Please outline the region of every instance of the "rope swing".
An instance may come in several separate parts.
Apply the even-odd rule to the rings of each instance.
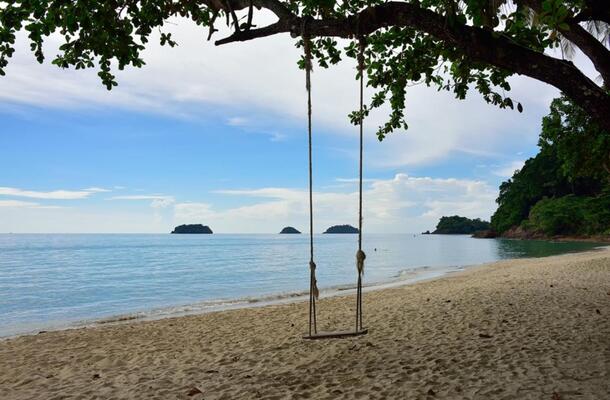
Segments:
[[[357,282],[356,311],[355,331],[322,332],[318,333],[317,328],[316,302],[319,296],[315,272],[313,230],[313,186],[312,153],[312,116],[311,83],[312,58],[311,49],[311,37],[306,33],[304,20],[302,28],[302,34],[305,59],[304,63],[306,79],[308,125],[309,173],[310,258],[309,264],[310,272],[309,313],[309,324],[308,335],[303,337],[307,339],[338,338],[365,334],[369,331],[363,328],[362,305],[362,279],[364,272],[364,263],[366,256],[362,248],[362,198],[363,176],[363,122],[364,116],[363,93],[364,84],[363,79],[365,66],[364,59],[364,52],[366,45],[366,40],[363,36],[359,37],[358,67],[360,88],[359,111],[358,121],[359,125],[359,198],[358,231],[358,249],[356,253],[356,265],[358,277]]]
[[[358,249],[356,255],[356,263],[358,275],[357,286],[356,328],[356,332],[363,329],[362,320],[362,278],[364,271],[364,263],[366,256],[362,248],[362,227],[363,215],[362,211],[363,207],[362,195],[363,191],[363,121],[364,117],[363,94],[364,86],[363,82],[364,70],[364,52],[366,44],[366,39],[360,35],[359,40],[358,67],[360,86],[359,117],[359,197],[358,242]]]
[[[320,295],[317,286],[317,282],[315,274],[316,266],[314,259],[313,226],[313,184],[312,161],[312,114],[311,91],[311,46],[310,38],[308,36],[303,38],[304,42],[306,81],[308,117],[308,137],[309,159],[309,206],[310,228],[310,259],[309,263],[310,271],[310,285],[309,308],[309,336],[312,336],[312,327],[314,335],[317,332],[316,309],[316,301]]]

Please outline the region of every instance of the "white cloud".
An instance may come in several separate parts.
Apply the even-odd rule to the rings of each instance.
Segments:
[[[25,190],[17,188],[5,187],[0,187],[0,195],[31,198],[42,199],[67,200],[82,199],[89,197],[93,193],[100,191],[100,188],[93,188],[76,191],[62,190],[57,190],[44,192],[40,191]]]
[[[236,117],[231,117],[226,120],[226,125],[234,127],[241,128],[243,132],[251,133],[260,134],[268,136],[271,142],[280,142],[285,140],[288,136],[284,133],[277,131],[279,130],[265,128],[265,123],[258,122],[256,123],[249,118],[238,116],[234,116]]]
[[[168,197],[164,198],[154,199],[151,203],[151,207],[154,208],[164,208],[168,207],[174,203],[176,201],[171,197]]]
[[[104,188],[96,187],[91,187],[89,188],[83,189],[81,190],[95,193],[111,192],[113,190]]]
[[[30,202],[15,200],[0,200],[0,207],[33,207],[38,206],[38,203]]]
[[[50,206],[40,205],[39,203],[23,201],[15,200],[0,200],[0,207],[9,208],[19,208],[42,209],[58,209],[64,207],[54,206]]]
[[[268,132],[268,133],[270,137],[270,141],[275,142],[279,142],[284,141],[287,137],[287,135],[280,132],[274,131],[270,131],[272,132]]]
[[[296,190],[281,188],[264,188],[260,189],[236,190],[217,190],[213,193],[230,195],[247,196],[263,198],[291,199],[298,199],[300,196],[300,191]]]
[[[40,66],[33,61],[23,36],[19,40],[18,50],[7,69],[7,76],[2,78],[3,89],[0,96],[4,101],[53,107],[76,108],[106,106],[119,107],[189,118],[217,118],[218,114],[230,125],[243,126],[252,122],[245,114],[257,116],[256,130],[269,133],[271,141],[282,140],[286,134],[273,131],[282,122],[305,124],[305,96],[303,72],[295,66],[302,51],[294,47],[294,40],[286,34],[239,44],[216,47],[204,41],[201,28],[183,20],[176,20],[176,25],[166,26],[180,45],[175,48],[161,47],[153,37],[144,55],[147,65],[141,69],[129,69],[118,73],[119,87],[108,93],[102,86],[94,71],[61,70],[47,64]],[[540,118],[546,112],[550,99],[559,93],[554,88],[528,78],[516,77],[511,80],[514,98],[524,103],[525,110],[522,114],[512,111],[501,110],[486,104],[474,93],[465,101],[456,101],[452,94],[421,86],[409,87],[406,108],[410,131],[391,134],[381,145],[372,134],[387,116],[387,109],[374,111],[365,123],[367,155],[371,165],[383,168],[431,163],[449,156],[456,151],[474,154],[492,154],[503,151],[509,143],[518,146],[535,144]],[[357,135],[357,129],[349,124],[346,115],[357,106],[357,86],[353,60],[348,60],[327,70],[316,68],[313,75],[313,118],[317,134]],[[59,41],[55,36],[46,46],[48,55],[54,54]],[[274,17],[264,11],[256,16],[260,24],[272,21]],[[224,27],[217,35],[224,36],[227,32]]]
[[[525,162],[524,160],[514,160],[508,164],[501,166],[497,168],[492,171],[497,176],[505,178],[511,178],[515,172],[515,171],[520,170],[523,166]]]
[[[179,203],[174,205],[175,217],[176,219],[184,221],[196,221],[208,219],[213,213],[211,205],[206,203]]]
[[[228,119],[227,120],[227,125],[232,126],[237,126],[239,127],[247,125],[249,121],[248,120],[247,118],[241,117],[232,117]]]
[[[150,209],[142,210],[131,210],[127,212],[119,210],[112,210],[96,211],[91,209],[69,208],[62,207],[54,209],[48,209],[48,207],[0,207],[0,232],[27,233],[144,233],[169,232],[167,223],[159,221],[151,216]]]
[[[175,203],[175,200],[173,196],[159,195],[124,195],[120,196],[114,196],[107,199],[110,200],[124,200],[147,201],[151,201],[150,206],[156,209],[165,208]]]
[[[109,200],[164,200],[173,198],[171,196],[161,195],[122,195],[120,196],[114,196],[109,198]]]
[[[93,209],[73,209],[43,210],[58,207],[18,200],[0,200],[0,231],[30,232],[167,232],[174,225],[182,223],[201,223],[210,225],[215,232],[239,232],[243,233],[276,232],[286,225],[294,226],[303,231],[308,231],[308,190],[293,188],[269,187],[238,190],[217,190],[214,197],[222,197],[218,202],[177,202],[173,196],[159,194],[114,196],[108,199],[131,201],[149,201],[149,207],[124,212],[119,208],[98,212]],[[433,228],[440,216],[457,214],[469,217],[489,218],[495,207],[496,189],[482,181],[463,179],[444,179],[396,174],[393,178],[366,180],[364,191],[364,228],[366,232],[418,232]],[[315,231],[320,232],[334,224],[357,224],[358,202],[358,193],[350,178],[339,191],[326,189],[314,191]],[[227,207],[223,205],[222,196],[237,197],[246,205]]]
[[[423,177],[411,177],[405,174],[397,174],[393,179],[370,180],[364,191],[364,225],[368,232],[417,232],[433,228],[440,216],[457,214],[473,218],[489,218],[495,208],[496,190],[484,182],[472,180],[442,179]],[[261,200],[253,204],[233,208],[221,209],[209,203],[178,203],[174,205],[174,218],[176,223],[202,223],[210,225],[217,232],[275,232],[287,225],[297,226],[303,231],[308,230],[308,194],[307,190],[284,188],[261,188],[242,190],[218,190],[216,194],[245,197]],[[343,192],[315,191],[314,196],[315,231],[319,232],[334,224],[357,224],[358,196],[357,191]]]
[[[336,182],[345,183],[357,183],[359,182],[359,178],[336,178],[335,180]],[[377,181],[374,179],[363,178],[363,183],[372,182]]]

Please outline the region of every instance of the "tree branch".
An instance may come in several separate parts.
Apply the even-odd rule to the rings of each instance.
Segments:
[[[283,3],[278,0],[227,0],[226,2],[217,0],[201,0],[202,3],[213,9],[221,9],[225,11],[230,11],[228,5],[233,11],[237,11],[245,9],[249,9],[251,4],[258,9],[264,8],[272,12],[280,19],[288,19],[294,17],[294,15]]]
[[[610,87],[610,51],[600,42],[576,22],[569,23],[570,29],[568,30],[560,30],[563,36],[576,45],[591,61],[602,77],[606,87]]]
[[[559,29],[559,32],[567,39],[579,48],[591,61],[602,77],[606,86],[610,87],[610,51],[596,38],[585,29],[573,18],[570,18],[565,21],[570,29]],[[542,13],[542,2],[539,0],[516,0],[518,4],[521,3],[532,9],[538,13]]]
[[[229,12],[227,14],[227,19],[229,14],[232,18],[234,27],[235,27],[235,31],[239,33],[241,30],[239,25],[239,21],[234,9],[233,8],[230,1],[226,1],[226,6]],[[228,18],[227,21],[228,23]]]
[[[554,86],[576,101],[580,106],[588,110],[604,128],[610,131],[610,95],[597,85],[570,62],[554,58],[515,43],[511,39],[485,29],[464,25],[448,24],[444,17],[417,4],[391,1],[380,5],[368,7],[358,14],[344,18],[310,19],[306,25],[308,34],[312,36],[335,37],[347,38],[359,34],[367,35],[379,29],[394,26],[408,26],[426,33],[455,47],[473,60],[486,63],[519,74],[526,75]],[[301,35],[300,28],[302,19],[291,14],[280,18],[279,21],[267,27],[245,32],[237,32],[227,38],[217,41],[217,45],[238,41],[245,41],[289,31],[295,37]],[[265,9],[267,1],[276,2],[275,0],[257,0]]]
[[[291,25],[282,20],[280,20],[275,23],[268,26],[262,28],[246,30],[242,31],[236,31],[230,36],[216,41],[214,45],[221,45],[230,43],[234,42],[247,41],[259,38],[270,36],[281,33],[290,32]]]

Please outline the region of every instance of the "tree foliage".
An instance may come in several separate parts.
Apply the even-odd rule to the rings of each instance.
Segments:
[[[549,236],[558,235],[588,235],[603,234],[610,235],[610,192],[607,191],[595,197],[567,195],[563,197],[555,198],[546,198],[538,202],[533,206],[528,219],[522,224],[527,230],[541,232]]]
[[[345,56],[355,58],[358,40],[365,36],[368,85],[376,90],[364,113],[388,103],[391,111],[386,123],[380,126],[377,133],[380,139],[397,128],[407,128],[405,116],[407,89],[414,84],[423,84],[452,92],[461,100],[472,90],[478,91],[487,102],[499,107],[522,110],[522,105],[508,96],[510,85],[507,78],[515,73],[529,76],[555,86],[580,105],[601,126],[610,131],[610,97],[605,89],[596,84],[570,62],[545,54],[544,50],[578,48],[589,58],[606,84],[610,83],[610,53],[607,48],[610,16],[607,0],[412,0],[401,1],[357,0],[336,1],[327,0],[47,0],[18,0],[0,3],[0,74],[4,74],[9,58],[13,55],[16,36],[19,31],[27,32],[32,51],[39,62],[45,60],[44,39],[57,32],[64,40],[52,63],[63,68],[96,68],[103,84],[109,89],[117,85],[116,72],[129,66],[143,67],[142,51],[153,37],[163,45],[178,45],[165,25],[169,21],[191,20],[206,30],[210,39],[221,22],[234,29],[231,35],[215,42],[221,44],[249,40],[282,33],[311,38],[313,54],[321,68],[337,63]],[[270,25],[257,27],[254,20],[258,9],[266,9],[275,14],[278,20]],[[339,44],[337,38],[348,39],[347,45]]]
[[[556,197],[566,195],[572,191],[568,181],[562,173],[555,149],[547,147],[534,157],[527,160],[522,168],[514,174],[512,178],[502,183],[500,187],[499,197],[497,198],[498,208],[491,219],[492,228],[499,232],[503,232],[519,224],[528,217],[531,207],[544,197]]]
[[[563,175],[572,180],[580,178],[588,178],[601,181],[605,179],[610,179],[610,136],[607,131],[600,128],[583,109],[575,105],[566,96],[562,96],[551,103],[549,115],[545,116],[542,123],[542,131],[540,136],[539,145],[542,149],[552,148],[556,151],[561,167]]]
[[[455,215],[456,216],[445,216],[441,217],[433,234],[471,234],[478,231],[488,230],[490,227],[490,223],[482,220],[478,218],[472,219]]]
[[[501,233],[517,225],[549,235],[566,234],[590,234],[606,232],[610,227],[610,176],[603,165],[603,161],[608,159],[610,148],[610,134],[603,130],[586,115],[583,110],[563,96],[552,102],[550,114],[543,119],[539,143],[541,150],[536,156],[526,161],[522,169],[516,172],[511,179],[502,183],[497,201],[499,207],[491,219],[492,228]]]

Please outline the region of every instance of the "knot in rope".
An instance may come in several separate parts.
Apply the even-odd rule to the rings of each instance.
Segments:
[[[312,70],[311,52],[310,45],[310,41],[308,37],[306,37],[302,40],[304,41],[305,57],[304,64],[305,62],[306,78],[306,90],[309,92],[311,89],[311,79],[310,75]]]
[[[359,40],[359,52],[357,58],[358,64],[358,68],[361,73],[364,69],[365,59],[364,51],[365,51],[367,41],[365,37],[360,35]]]
[[[364,268],[364,262],[366,258],[366,256],[363,250],[359,249],[356,254],[356,261],[357,269],[359,274],[363,274]]]
[[[304,54],[304,65],[306,72],[306,90],[310,92],[311,86],[311,81],[310,74],[312,70],[312,63],[311,42],[311,38],[306,29],[308,18],[303,18],[301,26],[301,36],[303,40]]]
[[[311,279],[312,291],[313,295],[317,300],[319,297],[319,291],[317,285],[317,280],[315,276],[316,265],[314,261],[312,259],[309,263],[311,274]]]

